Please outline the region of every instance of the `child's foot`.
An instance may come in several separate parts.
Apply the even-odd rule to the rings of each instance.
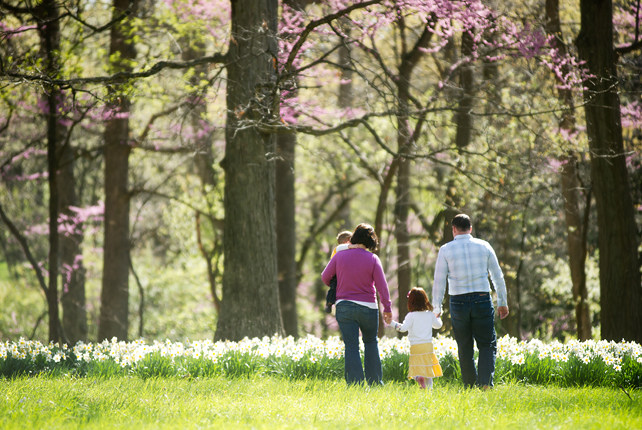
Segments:
[[[419,384],[421,389],[425,389],[426,387],[425,378],[422,376],[418,376],[417,375],[416,380]]]
[[[328,304],[327,306],[326,304],[325,311],[326,313],[331,314],[332,312],[332,304]]]

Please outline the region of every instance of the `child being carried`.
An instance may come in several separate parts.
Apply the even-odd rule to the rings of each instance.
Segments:
[[[349,249],[350,241],[352,237],[352,232],[348,231],[343,231],[338,234],[337,239],[338,244],[333,251],[331,258],[338,252]],[[329,290],[326,296],[326,305],[325,310],[328,314],[332,312],[332,306],[336,301],[337,279],[336,275],[331,279]]]

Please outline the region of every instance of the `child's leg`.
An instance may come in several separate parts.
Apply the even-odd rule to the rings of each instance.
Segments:
[[[327,313],[331,313],[332,309],[332,305],[336,302],[337,277],[335,276],[331,279],[330,284],[330,288],[326,296],[326,307],[325,309]]]
[[[432,390],[433,384],[433,378],[426,378],[426,387],[428,390]]]
[[[432,378],[426,378],[422,376],[415,376],[415,380],[419,383],[421,389],[425,389],[426,387],[426,379],[429,379],[431,382],[432,384]]]

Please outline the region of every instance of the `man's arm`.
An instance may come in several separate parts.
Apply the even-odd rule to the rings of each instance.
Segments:
[[[435,313],[437,316],[441,315],[441,310],[443,299],[444,299],[447,282],[448,270],[448,265],[443,252],[443,247],[439,251],[435,268],[433,287],[433,301],[432,303],[435,309]]]
[[[509,313],[507,302],[507,293],[506,286],[503,274],[499,265],[498,260],[494,251],[490,245],[488,245],[489,253],[488,265],[489,267],[489,273],[497,294],[497,306],[500,318],[503,319],[507,317]]]

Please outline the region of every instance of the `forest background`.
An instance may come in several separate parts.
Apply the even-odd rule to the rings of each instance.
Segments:
[[[365,221],[374,225],[381,240],[379,254],[389,281],[397,319],[404,319],[407,290],[416,285],[430,291],[438,246],[452,239],[449,222],[460,211],[472,216],[475,236],[492,243],[506,278],[511,316],[497,323],[498,332],[522,339],[606,338],[642,341],[640,262],[642,225],[640,1],[376,1],[356,3],[344,1],[208,0],[0,1],[0,304],[0,338],[11,340],[21,337],[69,342],[111,339],[233,339],[274,334],[326,336],[338,332],[333,317],[323,312],[326,287],[319,281],[338,232]]]

